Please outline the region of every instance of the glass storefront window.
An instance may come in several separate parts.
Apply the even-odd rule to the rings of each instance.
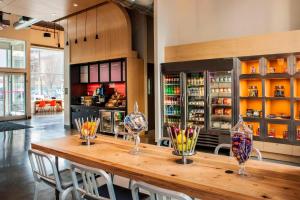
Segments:
[[[38,99],[49,99],[54,98],[63,100],[64,94],[63,92],[64,88],[64,54],[63,50],[50,49],[42,48],[38,48],[34,47],[36,48],[31,48],[31,100],[32,102]]]
[[[12,40],[0,38],[0,68],[21,68],[25,69],[26,64],[25,43],[24,41]]]

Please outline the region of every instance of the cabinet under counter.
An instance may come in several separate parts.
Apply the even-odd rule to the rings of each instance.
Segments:
[[[71,125],[74,130],[76,128],[75,119],[79,118],[84,120],[94,118],[100,118],[100,123],[99,127],[98,132],[113,134],[119,133],[120,132],[124,132],[125,130],[123,121],[126,113],[126,108],[115,108],[101,107],[95,106],[75,105],[71,105]]]

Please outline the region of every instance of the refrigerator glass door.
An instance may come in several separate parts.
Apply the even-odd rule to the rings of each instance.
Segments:
[[[209,86],[208,90],[209,114],[209,128],[211,129],[226,130],[230,130],[232,125],[233,118],[232,97],[232,71],[218,71],[214,72],[208,72],[208,80]]]
[[[188,73],[186,76],[186,81],[187,109],[187,126],[192,126],[196,125],[201,127],[202,128],[206,127],[205,126],[205,87],[204,74],[205,73],[202,72],[198,73]]]
[[[125,111],[115,111],[114,114],[114,131],[115,135],[117,133],[123,132],[125,131],[124,122],[125,115]]]
[[[180,79],[180,74],[178,73],[176,74],[167,74],[163,76],[163,117],[163,123],[164,127],[169,126],[178,126],[181,122],[181,109],[180,100],[181,96]]]
[[[101,131],[104,132],[111,133],[113,132],[113,128],[112,113],[111,111],[101,111]]]

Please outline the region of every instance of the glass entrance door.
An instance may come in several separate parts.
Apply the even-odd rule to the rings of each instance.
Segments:
[[[0,74],[0,117],[3,117],[4,115],[4,75],[2,74]]]
[[[12,118],[16,116],[24,116],[25,114],[25,75],[23,74],[0,74],[0,118]]]

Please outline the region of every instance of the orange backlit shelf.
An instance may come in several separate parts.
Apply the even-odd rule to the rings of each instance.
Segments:
[[[262,109],[262,100],[260,99],[256,100],[258,99],[240,99],[240,114],[244,117],[252,117],[248,115],[247,116],[247,111],[248,109],[252,109],[254,111],[260,111],[261,113]]]
[[[258,79],[242,79],[244,80],[240,80],[240,96],[243,97],[253,97],[253,95],[251,95],[251,90],[253,90],[253,88],[257,89],[258,93],[258,96],[256,97],[261,97],[262,95],[262,80]]]
[[[278,116],[284,115],[286,116],[290,116],[291,105],[290,100],[277,100],[267,99],[265,105],[265,112],[266,116],[264,117],[268,118],[270,114],[272,114]]]
[[[296,140],[299,141],[300,141],[300,126],[297,126],[296,129]]]
[[[295,101],[294,106],[294,118],[295,120],[299,120],[300,122],[300,101]]]
[[[285,91],[283,93],[284,98],[285,97],[290,97],[290,79],[283,79],[279,78],[277,79],[273,78],[275,79],[266,79],[265,82],[265,96],[268,97],[276,97],[276,93],[277,95],[279,94],[275,91],[278,90],[278,87],[282,88],[281,90]]]
[[[252,60],[248,61],[242,61],[241,64],[241,74],[258,74],[260,73],[259,66],[259,60]]]
[[[254,137],[255,136],[259,136],[260,134],[260,123],[258,122],[245,122],[248,126],[253,132]]]
[[[268,123],[267,128],[268,131],[267,134],[269,138],[288,139],[286,138],[288,138],[288,124],[280,124]]]
[[[300,55],[299,55],[297,56],[296,57],[296,72],[300,72]]]
[[[296,98],[300,98],[300,78],[296,78],[295,80],[294,78],[294,95]]]
[[[287,58],[279,58],[277,59],[268,59],[267,62],[266,68],[266,72],[270,74],[275,73],[287,73],[288,71],[288,69]]]

